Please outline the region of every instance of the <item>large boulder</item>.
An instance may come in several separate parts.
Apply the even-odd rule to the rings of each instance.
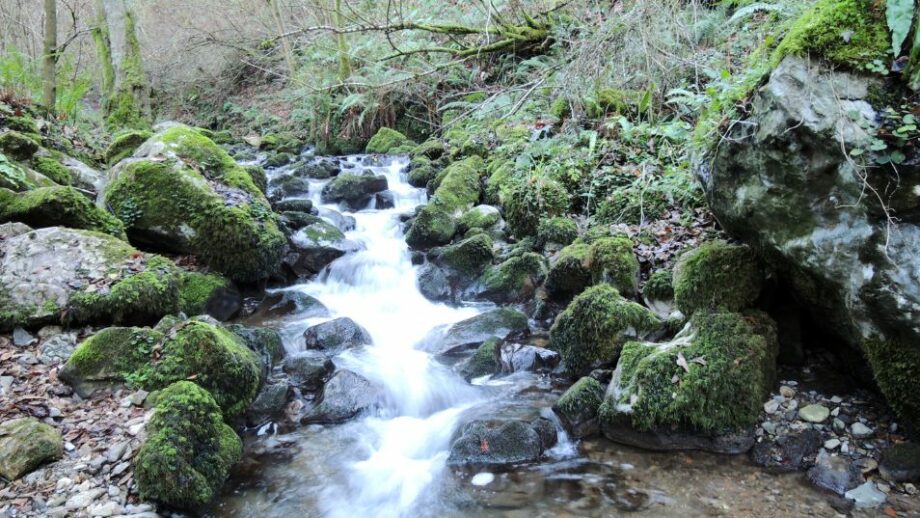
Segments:
[[[395,130],[388,128],[381,128],[369,141],[366,148],[366,153],[391,154],[403,154],[408,153],[416,148],[416,144],[401,133]]]
[[[643,337],[660,327],[659,319],[646,308],[621,296],[616,289],[607,284],[600,284],[587,290],[573,300],[570,304],[556,319],[550,331],[550,347],[561,354],[566,372],[573,376],[581,376],[597,366],[616,363],[621,348],[626,341]]]
[[[56,185],[54,181],[28,167],[24,167],[11,160],[0,151],[0,188],[9,189],[13,191],[19,192],[40,187],[51,187]]]
[[[304,332],[304,336],[306,349],[323,351],[326,355],[334,355],[351,348],[372,344],[373,340],[368,331],[349,318],[341,317],[310,327]]]
[[[485,165],[480,157],[472,157],[452,164],[443,172],[443,179],[428,204],[422,208],[406,234],[406,240],[409,245],[416,248],[422,248],[447,244],[451,241],[458,230],[458,218],[478,203],[481,193],[480,174]]]
[[[307,277],[318,273],[335,260],[347,254],[361,249],[361,244],[347,239],[337,227],[326,221],[319,219],[298,230],[290,239],[290,247],[283,259],[283,264],[296,276]]]
[[[329,380],[323,389],[322,400],[307,412],[301,419],[301,423],[316,423],[331,424],[343,422],[363,413],[370,412],[378,406],[381,400],[380,389],[361,375],[348,370],[339,370]]]
[[[52,227],[21,233],[0,242],[0,329],[58,323],[97,323],[138,324],[151,323],[178,310],[180,280],[177,268],[164,257],[140,253],[124,241],[110,235],[60,227]]]
[[[754,96],[750,119],[732,127],[698,169],[710,205],[727,231],[757,247],[826,330],[836,334],[851,348],[864,352],[880,389],[902,418],[920,426],[920,393],[913,389],[920,362],[920,264],[915,256],[920,243],[920,162],[912,148],[899,149],[894,141],[881,153],[872,152],[884,106],[872,104],[878,99],[905,94],[896,91],[878,95],[887,87],[871,77],[832,69],[798,57],[786,57]],[[836,38],[836,47],[844,47],[842,39]],[[892,155],[899,164],[890,164]]]
[[[211,395],[192,382],[180,381],[169,386],[159,394],[155,412],[147,427],[148,435],[135,460],[135,479],[141,496],[178,508],[194,508],[209,502],[218,492],[229,474],[230,467],[242,456],[242,443],[232,428],[225,423],[219,407]]]
[[[127,382],[151,390],[162,389],[177,381],[191,379],[210,393],[227,416],[240,415],[254,399],[263,380],[263,369],[258,354],[249,348],[241,338],[223,328],[198,320],[188,320],[162,329],[140,328],[106,328],[81,343],[60,372],[60,378],[84,396],[88,396],[98,388],[117,383]]]
[[[512,257],[497,265],[489,267],[479,279],[477,295],[497,303],[519,303],[531,300],[536,290],[547,276],[546,260],[540,254],[529,252],[525,253]]]
[[[425,348],[441,355],[447,355],[456,354],[476,348],[481,344],[493,337],[503,340],[514,334],[521,334],[529,329],[527,316],[511,308],[499,308],[470,318],[454,324],[442,331],[435,331],[432,336],[425,340]]]
[[[726,453],[739,453],[753,446],[753,436],[748,434],[759,418],[763,402],[769,394],[775,377],[775,363],[778,352],[775,325],[768,317],[758,314],[744,315],[724,311],[714,312],[699,311],[695,314],[686,328],[668,343],[630,342],[624,345],[600,411],[601,432],[612,440],[650,449],[703,449]]]
[[[104,192],[104,202],[124,222],[130,240],[150,247],[176,253],[191,253],[201,258],[213,269],[238,282],[252,282],[266,279],[279,269],[285,242],[268,202],[247,171],[236,163],[224,150],[195,129],[180,125],[170,125],[155,135],[134,152],[133,160],[125,160],[111,172],[113,177]]]
[[[538,418],[532,421],[516,419],[502,420],[494,419],[479,420],[468,423],[461,428],[451,446],[447,462],[451,465],[506,465],[527,462],[534,462],[540,459],[544,452],[556,444],[557,436],[555,426],[548,419]]]
[[[46,462],[55,460],[61,457],[63,453],[63,441],[60,433],[53,427],[34,418],[19,418],[5,421],[0,424],[0,477],[11,481],[19,478]]]
[[[713,241],[702,245],[681,255],[676,264],[673,273],[673,295],[676,307],[686,315],[692,315],[696,310],[724,308],[734,312],[752,306],[760,294],[764,278],[760,264],[750,247],[743,245],[734,245],[721,241]]]
[[[353,210],[359,210],[367,206],[375,194],[388,190],[388,182],[385,176],[345,174],[340,174],[324,186],[321,193],[323,203],[341,203]]]
[[[604,398],[605,388],[598,380],[589,376],[580,379],[567,390],[552,407],[565,429],[573,438],[578,439],[596,434],[599,429],[599,410]]]
[[[122,222],[117,218],[93,203],[82,193],[71,187],[58,186],[39,188],[18,193],[0,187],[0,223],[10,221],[18,221],[34,228],[40,228],[58,226],[97,231],[113,235],[122,239],[126,238]]]

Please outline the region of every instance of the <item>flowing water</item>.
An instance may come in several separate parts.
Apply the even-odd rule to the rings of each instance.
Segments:
[[[650,454],[596,440],[577,447],[560,434],[560,442],[540,465],[515,467],[494,474],[446,467],[451,437],[462,423],[484,413],[523,417],[552,416],[548,409],[561,392],[547,377],[529,373],[471,384],[416,346],[435,328],[468,318],[484,310],[484,306],[451,307],[426,300],[416,287],[416,273],[402,234],[398,216],[425,202],[425,191],[410,187],[405,180],[406,160],[390,156],[377,163],[369,157],[347,157],[350,166],[342,174],[384,173],[395,196],[395,208],[380,210],[371,207],[353,213],[357,226],[345,236],[364,248],[334,261],[316,280],[284,289],[303,291],[329,307],[332,317],[304,319],[294,316],[276,324],[281,330],[289,353],[302,349],[299,339],[306,328],[329,318],[348,316],[367,329],[373,338],[373,345],[334,357],[335,366],[356,371],[382,388],[384,401],[378,413],[336,426],[312,425],[281,434],[269,426],[247,440],[247,455],[222,496],[209,511],[208,516],[261,517],[314,516],[346,518],[420,516],[552,516],[562,515],[611,516],[628,509],[650,516],[724,513],[748,502],[751,508],[762,507],[762,499],[775,499],[776,490],[800,497],[791,509],[774,501],[771,514],[829,511],[823,501],[793,477],[770,477],[740,460],[702,454]],[[319,193],[325,182],[312,182],[309,197],[320,207]],[[746,492],[732,494],[740,477],[746,479]],[[285,174],[284,168],[269,174]]]

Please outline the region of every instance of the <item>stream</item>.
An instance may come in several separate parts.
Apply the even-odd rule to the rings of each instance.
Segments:
[[[406,181],[406,159],[398,157],[349,156],[343,174],[369,172],[386,175],[396,207],[380,210],[369,208],[347,214],[355,217],[355,228],[345,235],[364,249],[341,257],[313,280],[283,289],[300,291],[321,301],[330,311],[330,317],[310,318],[291,316],[269,324],[281,330],[287,353],[301,352],[303,330],[332,318],[347,316],[368,330],[374,345],[346,351],[333,358],[336,368],[355,371],[382,389],[379,411],[339,425],[309,425],[290,430],[269,425],[246,437],[246,453],[220,498],[207,510],[206,516],[262,517],[313,516],[321,517],[534,516],[617,516],[630,510],[644,516],[747,515],[769,510],[769,515],[833,514],[822,495],[810,488],[800,475],[771,476],[750,464],[746,458],[694,453],[648,453],[597,439],[576,444],[568,440],[549,409],[564,389],[547,375],[525,372],[498,379],[474,379],[471,384],[418,346],[436,328],[474,316],[492,307],[480,304],[452,307],[427,300],[417,289],[416,274],[398,217],[426,201],[425,190],[411,187]],[[451,440],[460,425],[484,414],[528,418],[543,416],[557,423],[558,441],[540,463],[486,471],[447,466]],[[336,205],[322,205],[319,194],[326,181],[311,180],[309,197],[317,207],[340,210]],[[286,173],[283,166],[268,176]]]

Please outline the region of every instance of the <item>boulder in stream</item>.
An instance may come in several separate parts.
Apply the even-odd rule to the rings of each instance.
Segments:
[[[499,308],[462,321],[452,325],[445,330],[436,330],[424,342],[424,348],[439,355],[450,355],[464,352],[474,348],[493,337],[503,340],[513,335],[526,332],[529,328],[527,316],[511,308]]]
[[[462,426],[451,446],[447,463],[451,465],[506,465],[538,461],[544,452],[556,444],[557,440],[556,428],[552,422],[543,418],[538,418],[531,421],[517,419],[497,420],[477,420]]]
[[[365,208],[375,195],[388,189],[388,182],[386,177],[382,175],[378,176],[370,175],[340,174],[323,187],[321,194],[323,203],[341,203],[353,210],[359,210]]]
[[[345,317],[340,317],[308,328],[304,333],[305,345],[306,349],[319,350],[328,355],[333,356],[347,349],[373,344],[373,340],[368,331],[349,318]]]
[[[321,401],[313,407],[307,410],[301,419],[304,424],[310,423],[331,424],[340,423],[353,418],[363,413],[370,412],[378,406],[381,398],[380,389],[362,376],[350,370],[338,370],[325,385]]]

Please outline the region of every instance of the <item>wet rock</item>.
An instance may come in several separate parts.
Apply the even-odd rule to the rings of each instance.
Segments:
[[[349,370],[338,370],[326,384],[321,402],[308,410],[301,420],[302,423],[315,423],[330,424],[343,422],[363,413],[368,412],[377,407],[380,400],[380,390],[364,377]]]
[[[555,429],[551,422],[541,417],[533,421],[515,420],[481,420],[471,422],[463,426],[451,446],[448,464],[455,465],[503,465],[538,461],[546,449],[551,448],[557,441]]]
[[[872,436],[874,432],[871,428],[860,422],[856,422],[851,425],[850,430],[851,433],[855,438],[862,439]]]
[[[245,323],[261,323],[266,321],[279,319],[294,315],[304,318],[323,317],[329,314],[328,309],[316,298],[296,290],[286,290],[269,294],[262,300],[252,314],[246,317]]]
[[[815,430],[808,429],[801,432],[780,436],[774,439],[765,439],[754,446],[751,452],[751,456],[755,464],[766,468],[770,471],[776,473],[783,473],[799,471],[807,468],[821,447],[821,434]]]
[[[333,160],[325,159],[317,159],[319,160],[309,161],[295,165],[292,169],[292,174],[300,177],[304,177],[314,179],[328,179],[337,175],[341,172],[341,168]]]
[[[430,300],[435,301],[447,301],[452,299],[453,291],[451,287],[450,281],[444,270],[433,264],[427,263],[418,270],[418,286],[421,293]]]
[[[810,404],[798,410],[799,418],[807,422],[816,423],[823,423],[830,415],[830,410],[825,406],[818,404]]]
[[[886,494],[880,491],[874,482],[868,481],[855,488],[845,493],[845,498],[854,500],[856,508],[875,508],[885,503],[886,499]]]
[[[481,344],[473,355],[469,358],[461,363],[458,369],[459,373],[468,381],[472,379],[487,375],[495,374],[500,371],[501,367],[498,357],[501,341],[493,336]]]
[[[268,185],[271,190],[273,198],[278,199],[294,196],[304,195],[308,194],[310,187],[308,180],[291,175],[280,175],[271,179]]]
[[[351,348],[372,344],[373,340],[368,331],[349,318],[341,317],[308,328],[304,333],[305,345],[306,349],[320,350],[329,355],[334,355]]]
[[[61,457],[63,453],[63,440],[59,432],[53,427],[30,417],[8,420],[0,424],[0,476],[8,480],[15,480],[34,470],[44,463],[55,460]]]
[[[327,358],[308,352],[298,353],[288,356],[283,363],[282,370],[290,376],[290,381],[301,386],[304,390],[311,391],[319,390],[332,376],[335,369],[333,362]]]
[[[324,186],[321,193],[323,203],[341,203],[354,210],[359,210],[367,206],[375,194],[379,193],[388,189],[388,183],[385,176],[341,174]]]
[[[589,376],[580,379],[563,394],[552,408],[561,421],[563,426],[573,439],[579,439],[597,434],[599,430],[598,413],[604,396],[605,388],[599,381]]]
[[[260,355],[262,361],[266,368],[265,373],[266,376],[273,366],[284,357],[285,351],[281,337],[278,331],[274,329],[266,327],[249,327],[238,324],[227,326],[228,330],[238,337],[241,338],[248,348]]]
[[[311,213],[313,206],[312,200],[307,199],[283,199],[272,204],[273,209],[277,212],[292,212]]]
[[[62,333],[51,337],[44,341],[41,346],[40,360],[42,364],[51,365],[66,362],[76,348],[77,342],[77,335],[74,333]]]
[[[438,354],[443,355],[455,354],[476,347],[492,337],[504,340],[513,334],[528,331],[528,324],[527,317],[523,314],[510,308],[500,308],[476,316],[457,323],[451,326],[440,336],[429,337],[425,342],[425,348]]]
[[[359,244],[346,239],[343,233],[337,228],[331,224],[321,220],[311,224],[297,231],[291,238],[291,248],[282,261],[288,269],[298,276],[310,276],[318,273],[329,264],[335,260],[347,254],[362,249]]]
[[[882,452],[879,465],[879,471],[883,478],[890,481],[899,482],[915,482],[920,481],[920,444],[914,443],[900,443],[892,446]]]
[[[500,348],[500,355],[501,371],[504,373],[510,373],[526,371],[534,371],[551,370],[557,366],[560,361],[560,357],[558,353],[547,349],[530,345],[511,343],[505,343]]]
[[[289,398],[291,390],[287,383],[282,382],[271,384],[267,383],[264,385],[246,413],[247,420],[251,423],[258,424],[272,418],[282,415]]]
[[[613,441],[647,450],[659,451],[698,450],[724,454],[740,454],[748,452],[754,445],[755,439],[753,432],[748,430],[718,434],[694,433],[677,431],[658,428],[650,430],[638,430],[627,424],[620,422],[604,420],[602,424],[603,435]]]
[[[377,193],[374,197],[374,209],[380,210],[391,209],[395,207],[395,200],[396,202],[395,194],[390,190]]]
[[[845,458],[831,455],[821,450],[816,459],[815,464],[808,472],[807,476],[810,481],[819,488],[831,491],[839,495],[843,495],[849,490],[856,487],[862,478],[858,468],[849,460]]]
[[[335,210],[323,207],[318,207],[318,215],[332,224],[342,232],[347,232],[355,229],[356,221],[353,216],[347,216]]]

